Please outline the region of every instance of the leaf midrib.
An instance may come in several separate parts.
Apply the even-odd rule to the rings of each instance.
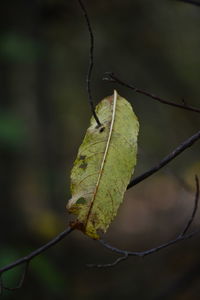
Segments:
[[[117,95],[116,89],[115,91],[114,89],[113,107],[112,116],[109,133],[108,138],[106,145],[105,151],[103,157],[100,169],[99,174],[95,188],[94,194],[92,199],[91,202],[90,207],[86,218],[85,225],[85,229],[87,226],[87,224],[89,220],[90,214],[92,210],[92,206],[93,207],[96,195],[97,194],[100,183],[101,178],[103,173],[103,171],[106,161],[106,159],[108,152],[111,140],[111,136],[112,136],[113,129],[116,113]]]

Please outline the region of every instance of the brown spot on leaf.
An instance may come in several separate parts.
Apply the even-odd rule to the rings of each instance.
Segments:
[[[105,99],[110,102],[112,105],[114,97],[113,95],[110,96]]]
[[[87,163],[83,162],[82,163],[79,167],[80,168],[84,170],[86,169],[87,165]]]
[[[79,158],[79,160],[84,160],[86,157],[86,155],[80,155]]]
[[[103,125],[99,130],[100,134],[101,133],[105,130],[105,127]]]

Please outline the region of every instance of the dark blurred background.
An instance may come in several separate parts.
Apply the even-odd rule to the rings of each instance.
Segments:
[[[19,1],[1,1],[0,18],[0,189],[0,218],[1,222],[0,245],[0,265],[2,266],[26,254],[45,243],[61,231],[67,226],[69,219],[65,206],[70,197],[69,180],[71,168],[91,115],[86,92],[86,77],[89,55],[89,37],[84,18],[77,1],[51,0]],[[113,93],[114,88],[132,103],[140,122],[140,128],[138,162],[134,175],[138,175],[158,162],[181,142],[199,129],[199,115],[194,113],[167,106],[135,93],[114,83],[102,81],[104,72],[113,71],[122,79],[165,98],[199,107],[200,86],[199,82],[200,66],[200,8],[172,0],[139,0],[85,1],[95,35],[95,65],[92,84],[93,95],[96,102]],[[15,292],[4,292],[3,298],[8,299],[85,299],[198,299],[200,291],[200,240],[198,236],[145,258],[131,258],[115,267],[106,269],[91,269],[86,267],[86,263],[110,263],[118,256],[105,249],[97,242],[91,240],[79,232],[74,232],[63,241],[32,261],[23,288]],[[194,195],[194,175],[199,173],[199,142],[158,173],[127,192],[119,213],[104,238],[114,245],[124,249],[135,250],[143,250],[154,247],[175,237],[185,225],[192,211]],[[4,274],[4,283],[9,286],[16,286],[22,267]],[[200,227],[199,212],[192,227]]]

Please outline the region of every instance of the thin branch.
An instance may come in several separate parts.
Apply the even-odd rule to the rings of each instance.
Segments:
[[[7,287],[3,285],[3,281],[2,284],[3,289],[11,291],[14,291],[21,288],[23,284],[27,274],[29,265],[29,261],[26,261],[25,263],[25,267],[21,277],[19,281],[19,282],[16,287]]]
[[[120,249],[119,249],[108,244],[102,240],[100,240],[101,244],[102,244],[108,249],[119,254],[123,254],[124,255],[127,253],[128,256],[136,256],[143,257],[159,251],[170,246],[175,244],[180,241],[185,240],[186,240],[195,236],[198,234],[200,234],[200,230],[196,230],[189,234],[183,235],[185,236],[180,235],[176,238],[168,242],[154,248],[149,249],[144,251],[128,251]]]
[[[123,260],[127,259],[129,255],[130,256],[136,256],[143,257],[152,254],[161,250],[177,243],[181,241],[189,239],[197,235],[198,234],[200,234],[200,230],[197,230],[187,234],[186,233],[191,226],[192,223],[195,217],[197,210],[199,198],[199,181],[197,176],[195,176],[196,190],[194,202],[194,206],[191,217],[190,217],[184,230],[174,239],[168,242],[154,248],[149,249],[144,251],[130,251],[119,249],[110,245],[104,241],[102,240],[98,241],[105,247],[113,252],[123,255],[119,258],[117,260],[110,264],[92,265],[94,267],[110,267],[114,266]]]
[[[142,89],[139,89],[136,87],[123,81],[117,77],[114,73],[110,72],[106,72],[104,77],[103,80],[109,81],[114,82],[112,81],[119,83],[119,84],[128,88],[135,91],[136,92],[146,96],[150,98],[160,102],[161,103],[168,105],[186,110],[191,111],[198,113],[200,113],[200,109],[190,106],[183,104],[179,104],[175,102],[169,101],[158,96],[154,94],[148,92]]]
[[[188,231],[191,226],[192,223],[196,214],[196,212],[198,208],[199,191],[199,182],[198,177],[199,176],[195,175],[196,191],[194,206],[191,216],[182,233],[181,232],[181,236],[184,236]]]
[[[19,265],[26,263],[27,265],[25,269],[25,273],[26,273],[28,267],[28,263],[34,258],[42,253],[53,246],[58,243],[62,240],[75,229],[69,227],[68,228],[59,234],[57,236],[47,243],[29,254],[5,266],[0,269],[0,277],[5,272],[14,268]],[[2,285],[2,280],[1,283],[1,289],[5,288]],[[24,280],[23,276],[22,275],[22,284]],[[25,274],[23,275],[25,276]]]
[[[124,255],[120,257],[115,260],[114,261],[114,262],[106,264],[87,264],[87,267],[91,267],[91,268],[95,267],[100,268],[108,267],[112,267],[116,265],[122,261],[127,259],[128,257],[128,252],[125,251]],[[102,242],[102,241],[103,240],[99,241]]]
[[[200,2],[199,1],[189,0],[177,0],[175,1],[183,2],[189,4],[195,5],[196,6],[200,6]]]
[[[95,111],[95,109],[92,97],[91,86],[91,81],[92,71],[94,63],[94,37],[91,25],[87,11],[84,5],[82,0],[78,0],[79,4],[81,8],[86,21],[86,23],[90,37],[90,46],[89,63],[89,67],[87,75],[87,91],[89,99],[89,103],[91,108],[92,113],[97,123],[97,126],[100,127],[101,125],[101,124]]]
[[[168,155],[156,165],[147,171],[142,174],[138,176],[130,182],[127,188],[128,189],[134,186],[148,177],[155,173],[174,159],[179,155],[185,150],[190,147],[197,141],[200,139],[200,131],[199,131],[187,139],[183,142]]]

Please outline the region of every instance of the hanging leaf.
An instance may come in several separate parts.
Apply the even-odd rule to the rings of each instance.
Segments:
[[[79,149],[77,159],[75,160],[71,175],[71,189],[72,197],[69,201],[67,207],[69,212],[77,215],[77,220],[71,223],[73,227],[79,229],[89,236],[95,239],[99,238],[98,231],[106,231],[114,217],[116,216],[118,208],[121,203],[128,184],[133,173],[136,162],[137,144],[137,139],[139,124],[136,116],[133,111],[131,106],[125,99],[120,97],[115,90],[113,95],[102,100],[96,107],[96,112],[101,123],[101,127],[98,127],[94,117],[91,118],[91,124],[87,131],[82,144]]]

